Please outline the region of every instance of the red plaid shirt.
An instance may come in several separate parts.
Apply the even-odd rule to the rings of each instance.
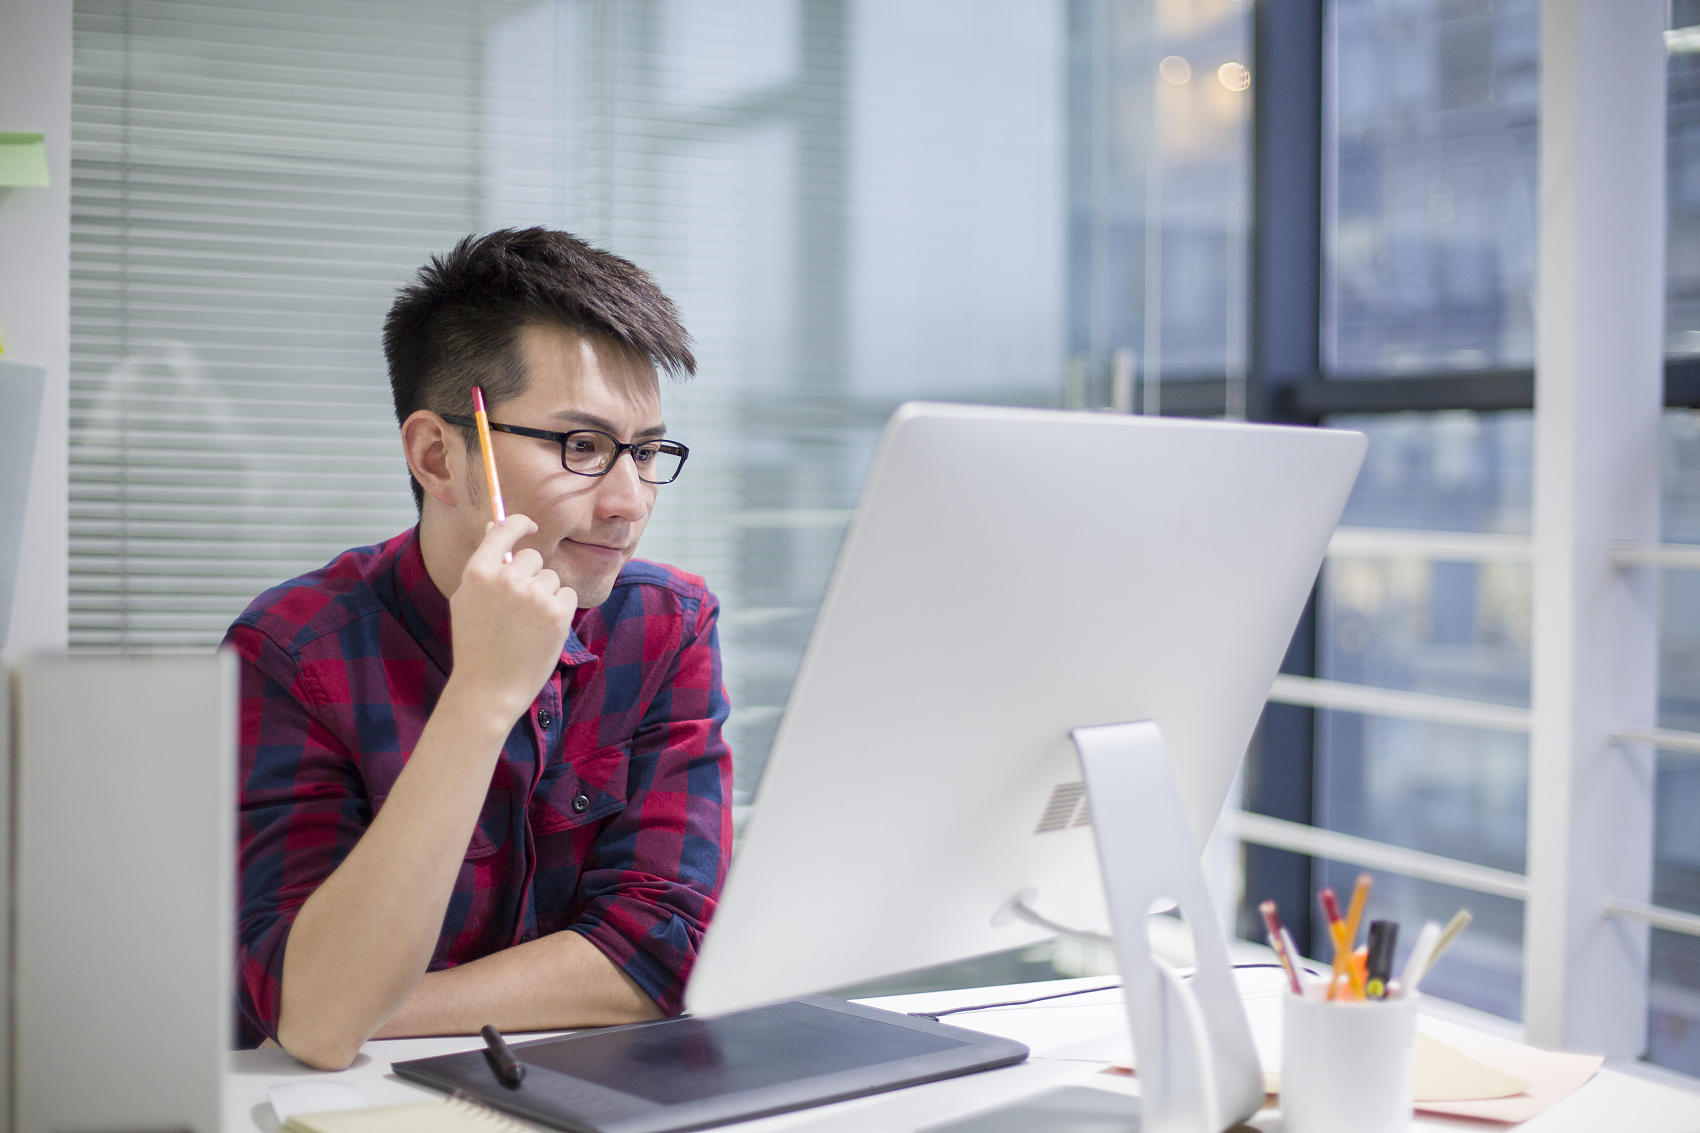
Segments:
[[[554,673],[504,745],[452,895],[430,969],[445,969],[560,929],[582,933],[671,1015],[682,1008],[682,989],[725,876],[731,843],[731,758],[720,731],[727,714],[716,629],[718,603],[699,577],[634,559],[623,568],[606,603],[578,613]],[[416,528],[378,546],[350,550],[316,571],[260,595],[225,637],[241,657],[237,999],[244,1045],[276,1036],[285,943],[298,909],[348,854],[381,808],[444,688],[451,665],[449,605],[425,570]]]

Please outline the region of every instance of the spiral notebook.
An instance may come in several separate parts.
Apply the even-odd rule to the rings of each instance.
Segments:
[[[468,1095],[458,1093],[449,1098],[388,1106],[294,1115],[283,1125],[284,1133],[537,1133],[538,1127],[520,1122],[487,1106]]]

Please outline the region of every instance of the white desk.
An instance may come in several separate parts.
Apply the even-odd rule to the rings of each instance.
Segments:
[[[1105,1090],[1137,1094],[1137,1080],[1103,1073],[1109,1062],[1128,1059],[1129,1047],[1119,989],[1020,1007],[947,1016],[945,1022],[1023,1041],[1033,1052],[1025,1064],[737,1125],[738,1133],[871,1133],[903,1131],[1014,1100],[1061,1084],[1088,1084]],[[1700,1130],[1700,1089],[1691,1090],[1604,1068],[1586,1086],[1549,1111],[1517,1127],[1417,1114],[1416,1128],[1482,1132],[1514,1128],[1520,1133],[1633,1129],[1640,1133],[1695,1133]],[[226,1133],[278,1130],[265,1094],[269,1085],[316,1074],[280,1050],[232,1052],[226,1084]],[[357,1084],[373,1106],[440,1096],[398,1080],[388,1072],[391,1062],[481,1047],[480,1039],[469,1037],[369,1042],[354,1066],[334,1076]],[[891,1010],[939,1010],[953,1006],[1016,999],[1115,982],[1112,976],[1076,980],[908,995],[865,1001]],[[1279,973],[1239,972],[1255,1036],[1269,1069],[1277,1069],[1279,1032]],[[1509,1044],[1513,1040],[1457,1021],[1439,1004],[1421,1019],[1420,1028],[1444,1041],[1469,1044]],[[1278,1109],[1265,1109],[1250,1124],[1268,1133],[1281,1129]]]

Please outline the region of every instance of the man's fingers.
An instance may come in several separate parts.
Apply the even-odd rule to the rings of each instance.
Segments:
[[[561,582],[558,574],[551,569],[540,569],[530,581],[530,585],[545,595],[553,595],[561,589]]]
[[[511,514],[503,524],[488,524],[485,537],[468,562],[476,561],[487,567],[494,567],[503,563],[504,559],[512,556],[515,545],[522,539],[538,530],[537,524],[522,514]]]
[[[516,580],[532,581],[543,568],[543,559],[540,553],[530,547],[515,551],[511,569]]]

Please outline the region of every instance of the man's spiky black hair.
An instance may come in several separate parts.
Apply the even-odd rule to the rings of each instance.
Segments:
[[[538,227],[502,230],[461,240],[448,255],[433,258],[399,294],[385,321],[384,346],[398,424],[420,409],[466,417],[472,413],[471,386],[482,386],[490,407],[524,393],[527,381],[519,348],[520,331],[530,324],[556,325],[609,340],[648,358],[657,368],[677,377],[694,374],[696,363],[676,308],[648,274],[624,258],[596,248],[569,233]],[[422,507],[423,489],[413,480],[415,503]]]

